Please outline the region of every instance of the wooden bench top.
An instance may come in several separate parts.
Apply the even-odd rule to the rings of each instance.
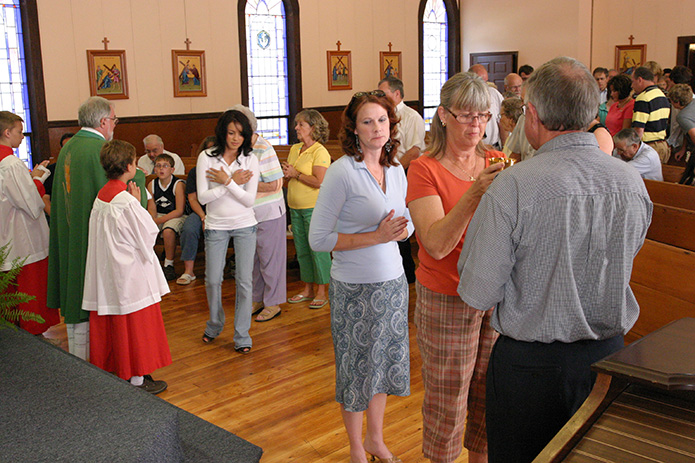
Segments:
[[[689,210],[695,210],[695,186],[683,185],[664,181],[644,180],[648,192],[653,203]]]
[[[678,183],[682,177],[685,167],[683,166],[678,166],[662,164],[662,173],[664,182]]]

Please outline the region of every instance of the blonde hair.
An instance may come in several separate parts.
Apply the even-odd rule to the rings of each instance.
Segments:
[[[17,122],[23,122],[23,119],[19,116],[11,112],[7,111],[0,111],[0,134],[4,134],[5,130],[12,129]]]
[[[461,72],[450,78],[443,86],[440,92],[440,106],[450,110],[453,109],[482,112],[490,110],[490,93],[486,84],[477,74],[470,72]],[[435,158],[443,155],[446,147],[446,129],[443,125],[436,110],[432,119],[430,131],[431,141],[427,148],[428,155]],[[486,149],[482,139],[476,147],[476,154],[484,156]]]

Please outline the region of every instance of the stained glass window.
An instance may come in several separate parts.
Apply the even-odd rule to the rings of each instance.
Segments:
[[[19,0],[12,1],[0,1],[0,30],[2,45],[0,49],[0,106],[2,110],[10,111],[20,116],[24,121],[25,139],[15,152],[30,168],[32,163],[31,144],[32,129],[29,108],[29,100],[23,43],[23,36]]]
[[[288,144],[289,103],[288,98],[288,76],[285,9],[282,0],[247,0],[245,9],[246,38],[249,106],[258,120],[258,133],[273,144]]]
[[[448,25],[446,9],[443,0],[427,0],[422,19],[423,35],[423,108],[426,130],[429,130],[432,118],[439,104],[440,89],[448,78]]]

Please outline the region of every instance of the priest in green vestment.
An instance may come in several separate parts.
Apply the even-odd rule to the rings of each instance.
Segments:
[[[99,156],[102,145],[113,138],[114,130],[118,120],[115,116],[114,107],[109,101],[101,97],[91,97],[79,107],[78,120],[81,129],[61,149],[56,165],[51,202],[51,220],[49,244],[48,307],[60,308],[67,327],[70,353],[87,361],[89,349],[89,312],[82,310],[83,287],[88,238],[89,219],[93,203],[99,191],[107,181]]]

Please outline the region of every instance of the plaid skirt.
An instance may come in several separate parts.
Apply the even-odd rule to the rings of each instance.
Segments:
[[[396,279],[372,284],[350,284],[331,279],[329,290],[331,313],[331,324],[336,366],[336,401],[342,404],[347,412],[365,411],[374,394],[385,393],[391,395],[406,396],[410,394],[410,368],[408,322],[408,288],[405,274]]]

